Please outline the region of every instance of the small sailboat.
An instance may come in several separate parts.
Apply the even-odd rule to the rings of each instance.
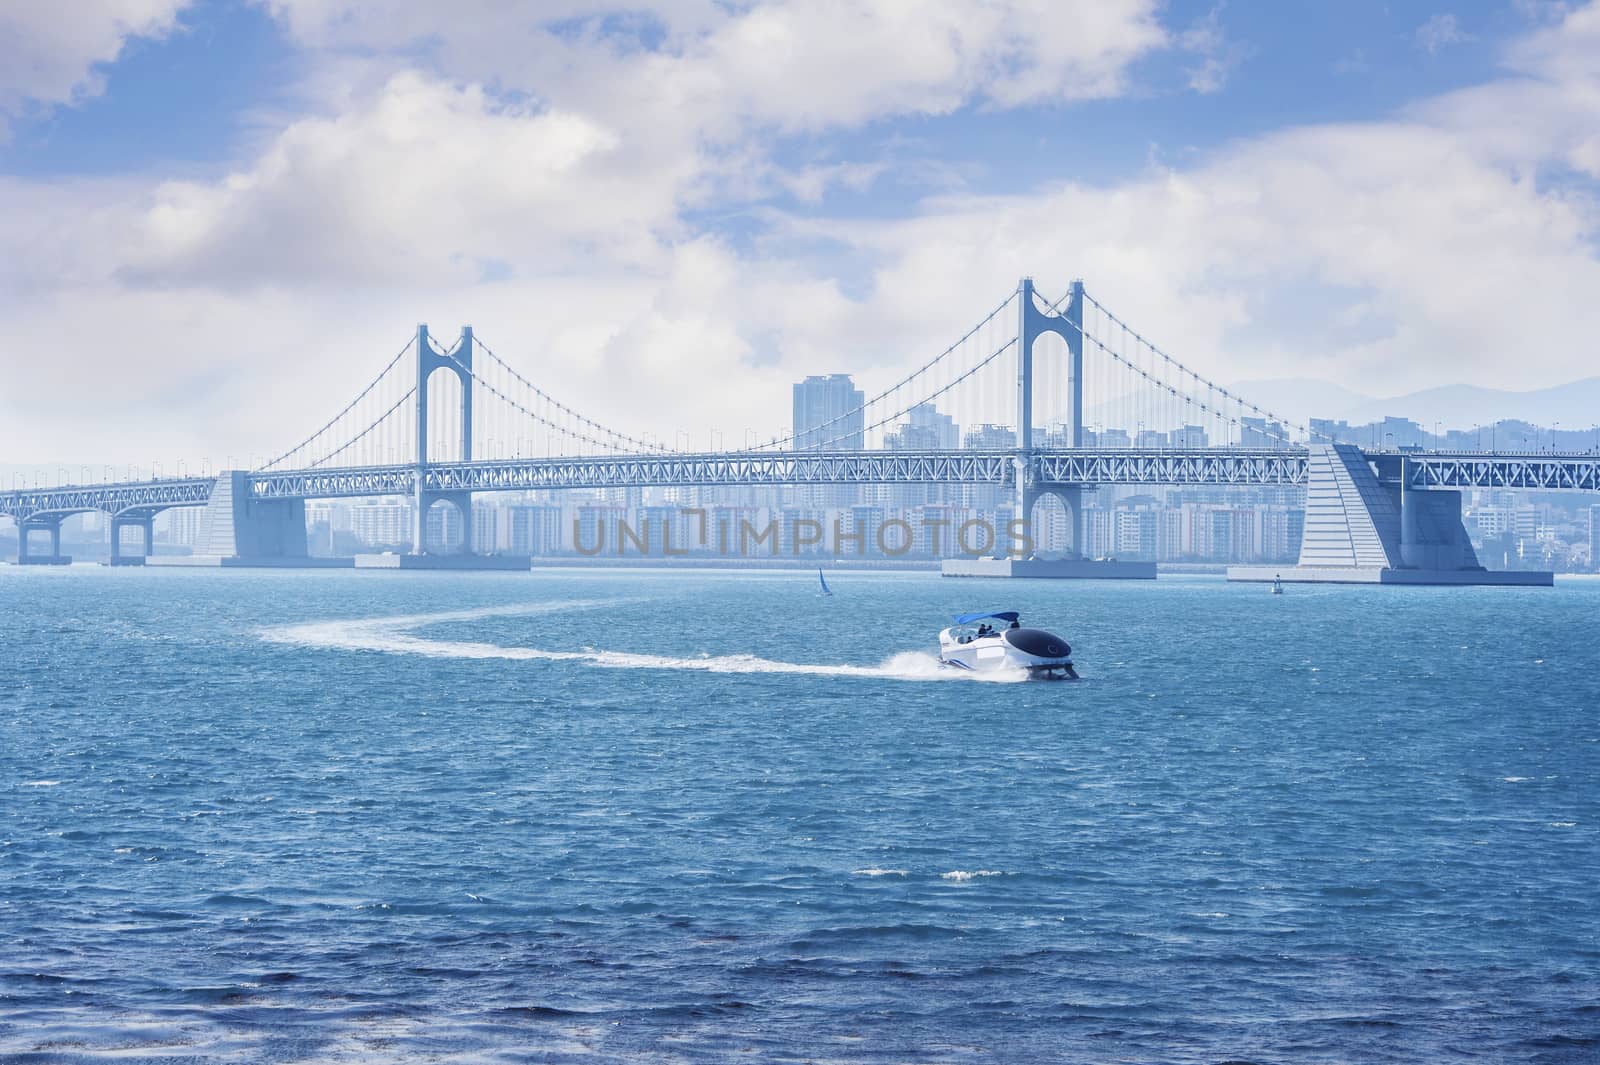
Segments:
[[[1272,595],[1283,595],[1283,586],[1280,575],[1275,575],[1272,587]]]
[[[820,565],[817,570],[820,584],[820,590],[819,594],[823,596],[832,596],[832,592],[827,584]]]

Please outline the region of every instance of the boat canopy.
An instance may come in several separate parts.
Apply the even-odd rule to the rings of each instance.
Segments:
[[[1016,622],[1019,618],[1019,612],[1013,611],[1003,611],[1001,612],[973,613],[956,615],[954,620],[957,625],[966,625],[988,619],[995,619],[1008,622]]]

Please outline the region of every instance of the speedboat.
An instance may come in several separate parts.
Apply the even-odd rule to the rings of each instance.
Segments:
[[[1046,630],[1021,627],[1018,611],[989,612],[955,615],[954,624],[939,633],[941,664],[975,672],[1025,671],[1034,679],[1078,679],[1071,658],[1071,647],[1064,639]]]

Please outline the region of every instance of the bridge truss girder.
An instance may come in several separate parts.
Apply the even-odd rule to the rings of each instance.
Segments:
[[[1086,485],[1187,485],[1292,486],[1303,483],[1306,467],[1305,451],[1274,449],[1220,451],[1216,450],[1063,449],[1034,452],[1035,475],[1040,483]]]
[[[1519,456],[1515,457],[1437,454],[1428,455],[1406,454],[1407,487],[1420,489],[1435,488],[1494,488],[1553,491],[1600,491],[1600,456]]]
[[[1019,453],[1011,450],[954,450],[946,451],[801,451],[599,456],[433,464],[421,471],[424,493],[693,486],[970,483],[1015,488]],[[1307,452],[1301,449],[1057,449],[1035,449],[1025,457],[1028,484],[1053,486],[1152,485],[1297,486],[1305,484]],[[1600,455],[1523,455],[1407,452],[1403,454],[1407,487],[1417,489],[1495,488],[1552,491],[1600,491]],[[211,477],[0,492],[0,515],[41,525],[77,512],[100,511],[132,522],[171,507],[206,505],[216,482]],[[250,493],[256,499],[304,499],[415,495],[419,472],[413,464],[248,474]],[[1364,453],[1387,483],[1398,481],[1401,453],[1372,450]]]
[[[978,483],[1010,488],[1016,484],[1017,452],[1011,450],[760,452],[575,457],[434,464],[422,471],[425,492],[479,492],[562,489],[698,486]],[[1031,480],[1038,483],[1295,485],[1303,478],[1305,454],[1297,451],[1155,451],[1038,449],[1029,456]],[[255,498],[327,498],[410,494],[416,490],[415,469],[409,465],[252,474],[252,488]]]
[[[186,478],[182,479],[25,490],[0,493],[0,514],[9,516],[20,522],[34,520],[58,520],[75,513],[99,511],[115,516],[152,514],[174,506],[200,506],[209,501],[214,478]]]

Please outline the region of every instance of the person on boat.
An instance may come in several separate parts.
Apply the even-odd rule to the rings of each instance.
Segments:
[[[978,638],[981,638],[993,635],[994,630],[986,623],[982,623],[979,627],[976,634]]]

